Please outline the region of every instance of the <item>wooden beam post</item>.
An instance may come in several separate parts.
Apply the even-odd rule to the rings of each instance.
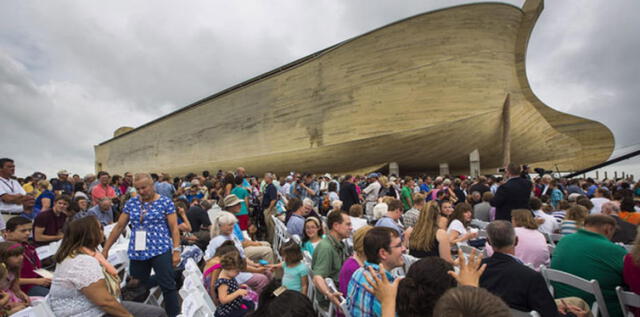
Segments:
[[[470,167],[470,177],[475,178],[477,178],[480,174],[480,158],[478,149],[473,150],[469,155]]]
[[[502,120],[503,132],[502,138],[503,158],[503,166],[506,167],[511,161],[510,153],[511,145],[511,141],[510,128],[511,124],[510,115],[510,94],[507,94],[503,106]]]

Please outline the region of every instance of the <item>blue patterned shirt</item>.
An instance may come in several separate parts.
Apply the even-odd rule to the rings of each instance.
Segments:
[[[124,213],[128,214],[130,218],[129,222],[132,226],[132,230],[128,253],[129,258],[133,260],[146,260],[169,251],[172,249],[173,245],[171,234],[168,224],[167,215],[175,213],[175,207],[171,199],[161,195],[160,198],[152,202],[142,202],[137,196],[127,201],[123,209]],[[146,250],[135,251],[135,239],[138,230],[146,230]],[[142,223],[140,223],[142,210],[146,210]]]
[[[354,272],[349,282],[346,299],[347,299],[347,306],[352,317],[381,316],[381,303],[376,299],[375,295],[366,290],[365,285],[371,287],[369,283],[366,280],[364,275],[365,273],[369,275],[368,270],[369,265],[377,271],[379,270],[379,265],[368,262],[365,262],[365,265]],[[394,281],[393,277],[389,272],[385,272],[390,283]]]

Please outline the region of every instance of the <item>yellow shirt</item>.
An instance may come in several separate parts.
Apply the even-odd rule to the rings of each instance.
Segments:
[[[23,189],[28,193],[34,192],[36,193],[35,198],[36,198],[42,193],[36,188],[34,188],[34,187],[30,182],[23,185]]]

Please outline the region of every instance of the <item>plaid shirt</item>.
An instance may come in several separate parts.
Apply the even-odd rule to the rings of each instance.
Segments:
[[[368,267],[371,266],[377,271],[379,270],[379,265],[365,262],[365,265],[354,272],[349,282],[347,294],[347,306],[352,317],[381,316],[381,303],[375,298],[374,294],[370,293],[366,290],[365,285],[369,287],[371,286],[366,280],[364,274],[368,271]],[[393,277],[389,272],[385,272],[390,283],[394,281]]]

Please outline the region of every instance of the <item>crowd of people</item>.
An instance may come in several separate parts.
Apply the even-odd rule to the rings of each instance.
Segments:
[[[553,296],[539,270],[544,266],[600,283],[609,316],[621,316],[615,289],[618,285],[640,294],[640,240],[636,237],[640,214],[636,201],[640,194],[640,183],[629,179],[606,180],[554,178],[551,174],[532,175],[514,163],[506,167],[504,175],[475,177],[414,175],[403,177],[373,173],[366,175],[315,175],[308,173],[249,175],[243,168],[173,177],[165,173],[125,173],[121,176],[102,171],[82,177],[61,169],[53,179],[38,171],[24,178],[15,177],[15,161],[5,158],[0,159],[0,224],[4,241],[0,243],[0,314],[9,315],[44,299],[57,316],[177,316],[181,312],[179,291],[185,259],[194,259],[202,270],[203,284],[216,306],[215,316],[280,316],[284,310],[291,316],[315,316],[319,310],[354,316],[511,316],[511,310],[536,311],[543,316],[590,316],[593,296],[566,285],[553,284]],[[128,237],[128,280],[121,290],[122,271],[109,262],[110,249],[124,236]],[[163,307],[143,304],[127,293],[134,288],[148,290],[157,285],[163,294]],[[51,258],[41,259],[36,248],[56,244],[57,252]],[[291,240],[272,246],[280,221]],[[463,255],[464,246],[483,251],[484,259],[479,254]],[[563,235],[553,250],[549,246],[551,236]]]

